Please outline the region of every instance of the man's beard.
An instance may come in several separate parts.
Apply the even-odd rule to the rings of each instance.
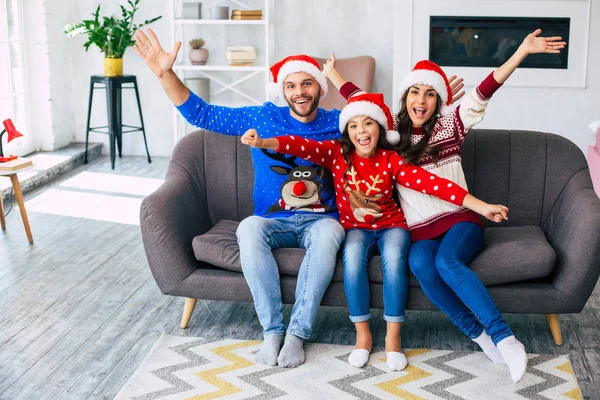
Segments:
[[[306,117],[313,113],[315,109],[317,109],[319,103],[319,99],[318,98],[306,97],[299,97],[307,100],[312,102],[312,103],[309,109],[306,113],[302,114],[296,109],[295,104],[286,97],[286,101],[291,110],[297,115],[301,117]]]

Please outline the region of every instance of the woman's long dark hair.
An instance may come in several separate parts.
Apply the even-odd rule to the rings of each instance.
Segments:
[[[436,92],[437,102],[433,117],[428,120],[423,126],[424,135],[418,143],[413,145],[411,140],[413,125],[408,113],[406,101],[410,88],[402,96],[400,106],[400,110],[397,116],[397,131],[400,135],[400,140],[395,150],[410,164],[417,164],[420,159],[425,156],[431,156],[436,163],[438,161],[440,149],[434,146],[429,146],[429,141],[433,133],[436,122],[437,124],[439,110],[441,109],[441,101],[440,97]]]
[[[350,139],[348,131],[348,124],[346,124],[341,138],[337,139],[341,146],[343,156],[348,166],[347,170],[345,171],[344,176],[345,177],[352,167],[352,163],[350,158],[350,154],[353,149],[354,151],[354,145]],[[377,144],[377,148],[380,148],[388,150],[395,150],[395,147],[387,139],[386,135],[387,129],[383,127],[380,123],[377,123],[379,128],[379,136]],[[347,186],[348,180],[346,179],[345,185]]]

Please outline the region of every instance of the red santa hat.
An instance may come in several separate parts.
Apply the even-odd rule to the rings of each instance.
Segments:
[[[343,132],[349,120],[357,116],[367,116],[378,122],[381,125],[386,128],[386,138],[390,143],[394,145],[398,143],[400,139],[399,133],[393,129],[393,120],[390,110],[384,101],[384,96],[380,93],[374,94],[362,94],[351,97],[346,105],[341,112],[339,118],[339,130]]]
[[[323,99],[326,96],[328,87],[327,80],[323,74],[319,65],[315,59],[306,55],[292,55],[276,63],[270,68],[273,78],[273,82],[268,84],[268,90],[270,98],[274,99],[278,97],[285,99],[283,92],[283,82],[288,75],[299,72],[305,72],[313,76],[320,86],[322,93],[319,99]]]
[[[434,62],[427,60],[422,60],[416,63],[412,71],[406,75],[400,85],[399,91],[401,98],[411,86],[422,84],[431,86],[436,91],[442,102],[440,114],[445,115],[449,114],[452,110],[451,106],[452,102],[452,91],[446,75],[440,67]]]

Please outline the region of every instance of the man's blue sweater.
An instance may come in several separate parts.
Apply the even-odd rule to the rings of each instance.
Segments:
[[[227,135],[241,136],[250,128],[256,129],[261,138],[270,138],[283,135],[294,135],[316,140],[327,140],[339,138],[340,134],[338,125],[340,110],[327,111],[319,108],[315,119],[307,123],[300,122],[291,116],[289,107],[279,107],[269,101],[260,106],[252,106],[232,108],[208,104],[192,92],[185,103],[177,107],[179,111],[190,124],[200,128]],[[282,185],[291,179],[294,174],[298,175],[299,171],[291,171],[296,166],[312,166],[317,170],[317,166],[309,161],[273,152],[252,148],[251,151],[255,177],[253,192],[254,214],[258,216],[271,217],[285,217],[297,212],[319,212],[324,215],[338,218],[334,192],[330,180],[319,177],[321,198],[319,203],[312,208],[308,207],[298,211],[286,206],[282,198]]]

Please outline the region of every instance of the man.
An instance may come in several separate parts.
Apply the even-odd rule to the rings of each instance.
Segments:
[[[255,177],[253,193],[254,215],[242,221],[237,231],[242,269],[252,294],[257,314],[264,331],[264,342],[255,359],[260,363],[285,367],[296,367],[305,361],[303,341],[310,338],[319,305],[334,273],[337,253],[346,233],[339,222],[332,185],[327,178],[319,175],[314,164],[298,158],[252,149],[252,155]],[[159,79],[164,90],[181,113],[192,125],[223,134],[241,136],[248,128],[255,128],[263,138],[281,135],[294,135],[319,140],[328,140],[341,136],[338,128],[339,110],[328,111],[318,108],[319,101],[327,93],[327,82],[315,60],[303,55],[289,57],[271,66],[274,82],[270,85],[287,103],[287,107],[279,107],[270,102],[257,106],[230,108],[208,104],[191,92],[171,70],[182,42],[177,42],[171,54],[164,51],[152,29],[147,29],[148,35],[141,31],[137,31],[135,50]],[[296,297],[287,332],[284,325],[279,271],[271,250],[284,247],[304,248],[306,252],[298,273]]]

